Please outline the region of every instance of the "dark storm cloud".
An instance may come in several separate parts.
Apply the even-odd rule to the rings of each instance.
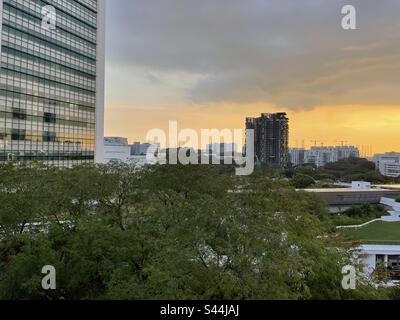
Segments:
[[[352,0],[138,0],[108,0],[108,61],[111,67],[128,68],[140,67],[148,69],[150,74],[154,72],[184,72],[202,76],[198,82],[187,90],[186,94],[193,102],[260,102],[273,103],[283,107],[311,107],[324,104],[399,104],[400,98],[400,1]],[[353,4],[357,9],[358,31],[344,31],[341,27],[341,8],[346,4]],[[159,80],[151,76],[154,83]]]

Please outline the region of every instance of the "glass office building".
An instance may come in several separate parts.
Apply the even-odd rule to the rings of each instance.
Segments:
[[[1,63],[0,68],[0,162],[11,161],[42,161],[49,164],[61,166],[69,166],[85,163],[101,162],[103,153],[104,91],[104,0],[0,0]],[[46,24],[49,19],[48,8],[56,15],[51,16],[50,24]]]

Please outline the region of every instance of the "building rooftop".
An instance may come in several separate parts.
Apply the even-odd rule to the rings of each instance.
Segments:
[[[400,190],[400,184],[394,184],[392,185],[378,185],[377,187],[384,189],[391,190]]]
[[[307,192],[324,193],[340,193],[345,192],[350,193],[361,192],[368,193],[375,192],[379,192],[396,191],[397,189],[381,188],[362,189],[346,188],[317,188],[313,189],[302,189]],[[398,191],[399,189],[400,191],[400,185],[399,187]]]
[[[371,254],[390,254],[390,253],[394,254],[398,254],[400,251],[400,245],[365,245],[365,244],[361,246],[361,249],[365,252],[367,252]]]

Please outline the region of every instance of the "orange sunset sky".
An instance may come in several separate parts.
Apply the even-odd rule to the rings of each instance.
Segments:
[[[399,128],[400,120],[399,106],[389,106],[384,108],[377,106],[327,106],[318,108],[291,111],[287,111],[290,121],[290,146],[295,147],[309,147],[314,145],[316,139],[318,145],[341,145],[343,141],[347,145],[354,145],[359,147],[363,155],[369,156],[375,153],[400,150]],[[107,128],[108,134],[112,136],[121,136],[128,137],[130,142],[135,141],[145,141],[148,130],[154,128],[160,128],[168,132],[168,121],[173,120],[178,121],[179,129],[192,128],[200,133],[201,129],[213,128],[222,129],[227,128],[231,129],[244,128],[245,116],[257,116],[263,112],[270,112],[281,111],[281,109],[259,104],[245,106],[226,104],[227,105],[190,107],[190,111],[183,107],[153,109],[150,113],[147,108],[131,108],[127,106],[117,106],[107,109],[106,116],[109,121]],[[152,128],[148,128],[148,123],[154,124]]]

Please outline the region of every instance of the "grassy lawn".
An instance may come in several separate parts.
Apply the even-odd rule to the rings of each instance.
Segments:
[[[361,228],[345,229],[342,231],[352,239],[360,241],[366,244],[385,244],[400,245],[400,222],[394,222],[392,223],[379,221],[366,226]]]

